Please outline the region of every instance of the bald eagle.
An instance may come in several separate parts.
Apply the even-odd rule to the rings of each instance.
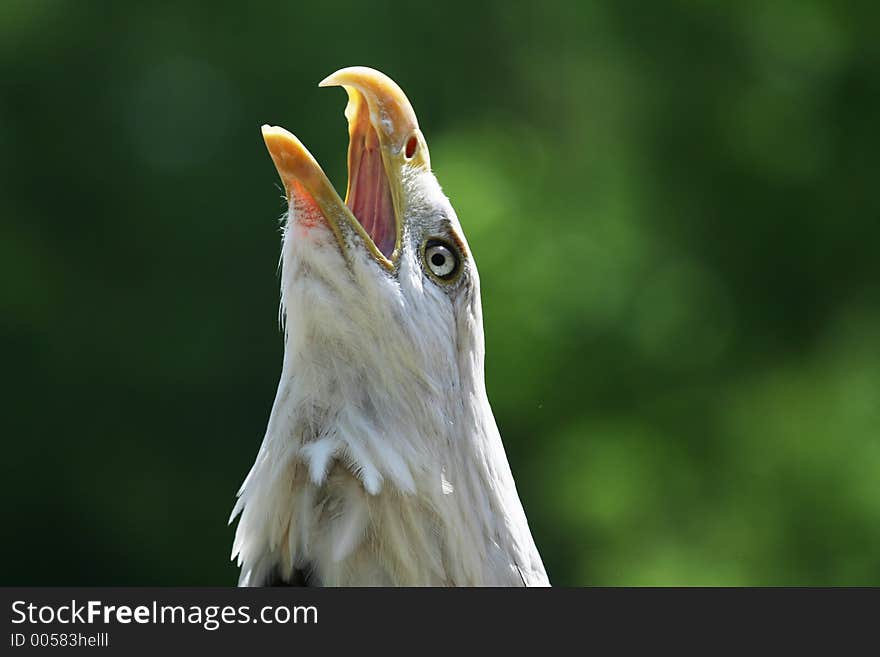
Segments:
[[[241,569],[239,585],[302,584],[326,586],[538,586],[550,584],[526,519],[485,390],[483,325],[477,268],[458,219],[431,170],[428,148],[409,100],[391,79],[370,68],[350,67],[332,74],[318,86],[343,86],[348,95],[348,192],[343,202],[314,158],[294,135],[279,127],[264,125],[261,133],[288,195],[281,254],[281,311],[285,345],[282,373],[263,442],[239,493],[230,521],[240,514],[232,553]]]

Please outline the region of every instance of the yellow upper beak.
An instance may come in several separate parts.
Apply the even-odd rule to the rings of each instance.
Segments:
[[[350,142],[348,155],[349,175],[346,202],[342,201],[318,163],[295,136],[281,127],[263,125],[262,130],[263,138],[290,199],[299,190],[304,190],[312,197],[328,221],[344,250],[345,246],[339,227],[346,223],[362,238],[368,249],[379,263],[391,270],[399,253],[402,230],[401,220],[407,207],[402,182],[404,166],[430,169],[429,153],[411,104],[399,86],[381,72],[365,67],[351,67],[337,71],[322,81],[318,86],[343,86],[350,97],[345,113],[349,123]],[[394,233],[379,241],[390,244],[383,253],[347,204],[352,202],[355,182],[359,180],[358,168],[362,166],[365,152],[379,152],[393,207]]]

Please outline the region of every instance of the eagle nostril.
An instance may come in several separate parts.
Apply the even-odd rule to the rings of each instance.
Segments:
[[[411,159],[415,153],[416,149],[418,145],[418,138],[414,135],[409,138],[406,144],[405,153],[406,159]]]

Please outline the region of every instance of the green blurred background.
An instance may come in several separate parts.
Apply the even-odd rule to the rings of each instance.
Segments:
[[[417,110],[437,174],[461,218],[482,273],[489,392],[534,534],[553,582],[570,585],[777,585],[880,584],[880,205],[878,201],[880,68],[876,2],[464,2],[97,2],[2,0],[0,14],[0,329],[3,347],[2,479],[4,486],[2,584],[232,584],[230,508],[262,437],[281,366],[277,269],[282,193],[258,131],[262,122],[286,125],[307,144],[339,188],[345,188],[345,93],[315,87],[331,71],[356,63],[380,68],[402,84]]]

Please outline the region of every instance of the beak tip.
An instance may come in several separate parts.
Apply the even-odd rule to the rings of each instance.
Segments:
[[[319,87],[345,86],[353,81],[366,78],[370,78],[382,74],[370,68],[361,66],[343,67],[329,75],[318,83]]]
[[[274,158],[280,158],[284,153],[305,151],[305,149],[296,137],[291,133],[282,127],[265,124],[261,128],[261,133],[265,144]]]
[[[268,138],[275,137],[282,135],[287,132],[285,129],[279,126],[275,126],[268,124],[263,124],[260,129],[261,129],[261,133],[264,138]]]
[[[346,116],[350,119],[355,112],[352,105],[357,106],[362,95],[372,114],[387,118],[390,128],[384,129],[400,133],[395,137],[403,141],[396,146],[402,148],[402,143],[409,138],[413,130],[418,128],[418,122],[410,102],[400,87],[390,77],[379,71],[365,66],[353,66],[340,69],[325,78],[319,83],[318,87],[341,86],[348,92],[350,103],[346,110]]]

